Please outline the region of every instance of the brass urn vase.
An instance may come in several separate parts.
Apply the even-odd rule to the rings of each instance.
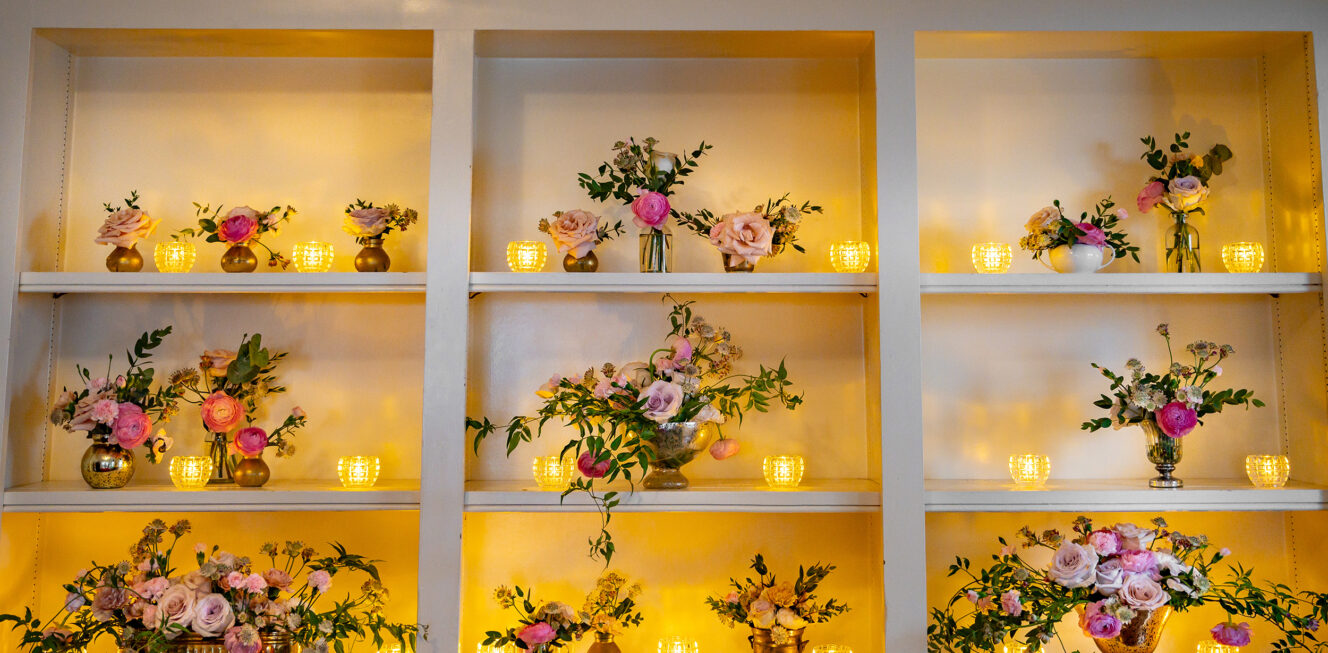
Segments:
[[[222,638],[205,638],[189,633],[180,636],[168,642],[165,649],[166,653],[228,653]],[[296,653],[299,649],[288,635],[267,634],[260,636],[260,647],[257,653]]]
[[[803,639],[805,628],[793,629],[788,630],[785,640],[781,643],[775,643],[772,630],[753,627],[750,640],[753,653],[802,653],[807,646],[807,642]]]

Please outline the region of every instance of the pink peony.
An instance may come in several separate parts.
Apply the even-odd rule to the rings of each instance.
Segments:
[[[110,244],[120,247],[133,247],[137,241],[145,238],[151,235],[160,221],[153,221],[147,213],[139,209],[123,208],[109,214],[98,231],[98,236],[94,241],[99,244]]]
[[[588,478],[603,478],[607,472],[610,465],[610,461],[606,460],[597,464],[595,461],[595,457],[591,452],[587,451],[579,456],[577,460],[577,466],[582,475]]]
[[[662,425],[676,415],[682,403],[685,393],[680,385],[660,380],[653,383],[638,395],[638,401],[645,400],[643,408],[643,416]]]
[[[556,632],[552,626],[544,622],[537,622],[523,628],[517,632],[517,638],[526,644],[526,649],[531,649],[554,640],[556,636]]]
[[[1094,550],[1101,556],[1108,556],[1117,554],[1121,550],[1120,537],[1116,532],[1103,529],[1094,531],[1088,535],[1088,543],[1093,546]]]
[[[1146,185],[1139,193],[1137,197],[1137,206],[1140,212],[1146,212],[1152,209],[1161,202],[1166,189],[1165,183],[1158,181],[1153,181]]]
[[[553,241],[558,252],[580,258],[584,257],[594,249],[598,243],[599,217],[582,210],[570,210],[558,214],[548,221],[548,233]]]
[[[192,628],[195,633],[203,637],[219,637],[235,623],[235,616],[228,600],[222,594],[209,594],[198,599],[194,607],[194,618],[192,624]]]
[[[310,573],[307,579],[308,585],[313,588],[321,594],[326,592],[330,588],[332,581],[330,574],[324,570],[318,570]]]
[[[107,399],[101,399],[92,404],[91,409],[91,419],[96,422],[107,425],[112,424],[118,415],[120,404],[113,399],[105,398]]]
[[[235,244],[242,244],[248,242],[256,236],[259,228],[258,213],[249,207],[238,207],[231,210],[225,219],[218,224],[217,235],[224,242]]]
[[[1155,417],[1158,426],[1168,437],[1177,438],[1185,436],[1195,429],[1198,423],[1196,410],[1190,408],[1181,402],[1170,402],[1156,412]]]
[[[151,433],[152,424],[150,419],[138,405],[126,402],[118,404],[118,414],[112,426],[112,435],[116,442],[123,448],[130,449],[141,445],[147,440]]]
[[[748,263],[755,264],[763,257],[771,254],[773,242],[774,231],[766,217],[757,212],[727,214],[709,232],[710,241],[721,253],[739,257]]]
[[[739,450],[740,446],[739,442],[731,438],[726,438],[717,441],[711,445],[709,451],[713,458],[717,460],[723,460],[737,454]]]
[[[261,455],[268,444],[268,434],[263,429],[256,427],[247,427],[237,430],[233,438],[234,447],[239,453],[247,457],[255,457]]]
[[[1076,226],[1082,234],[1076,240],[1077,244],[1085,244],[1100,247],[1106,245],[1106,236],[1102,229],[1088,222],[1081,222],[1076,224]]]
[[[660,193],[652,191],[644,191],[631,203],[631,209],[634,215],[634,222],[638,228],[660,229],[669,216],[671,207],[667,197]]]
[[[1020,600],[1020,592],[1017,590],[1010,590],[1001,595],[1001,605],[1003,610],[1011,616],[1018,617],[1022,614],[1023,606]]]
[[[1126,550],[1120,554],[1119,560],[1121,568],[1125,571],[1133,573],[1151,574],[1156,573],[1158,564],[1156,557],[1152,551],[1144,550]]]
[[[1245,622],[1238,624],[1228,622],[1215,625],[1210,631],[1214,640],[1219,643],[1227,646],[1242,647],[1250,645],[1252,637],[1252,629],[1249,623]]]
[[[219,433],[228,432],[238,424],[245,416],[244,408],[239,401],[223,392],[219,391],[211,394],[203,402],[200,408],[201,415],[205,425],[210,432]]]
[[[225,633],[223,641],[227,653],[258,653],[262,648],[262,641],[258,631],[253,625],[248,624],[229,628]]]

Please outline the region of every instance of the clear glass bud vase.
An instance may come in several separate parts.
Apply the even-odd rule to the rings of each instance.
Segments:
[[[1200,237],[1198,231],[1187,222],[1188,215],[1184,213],[1173,213],[1174,222],[1167,230],[1164,242],[1166,251],[1166,272],[1195,273],[1201,272],[1200,257]]]
[[[641,233],[639,238],[640,248],[640,272],[645,273],[661,273],[674,271],[671,231],[667,225],[661,225],[659,229],[647,229]]]

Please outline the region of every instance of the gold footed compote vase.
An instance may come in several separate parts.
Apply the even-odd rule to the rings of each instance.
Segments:
[[[789,630],[786,640],[782,643],[775,643],[772,630],[753,627],[750,640],[753,653],[802,653],[807,646],[808,642],[804,640],[805,627],[794,630]]]
[[[708,448],[715,436],[715,429],[710,423],[694,422],[672,422],[661,424],[654,428],[653,436],[648,440],[650,446],[656,453],[655,459],[650,464],[648,472],[641,482],[645,489],[664,490],[685,489],[690,486],[688,479],[681,473],[680,468],[694,459],[696,455]]]
[[[1102,653],[1153,653],[1159,645],[1165,624],[1171,613],[1170,606],[1164,606],[1156,610],[1137,612],[1136,617],[1122,626],[1120,635],[1112,639],[1093,639],[1097,647]]]

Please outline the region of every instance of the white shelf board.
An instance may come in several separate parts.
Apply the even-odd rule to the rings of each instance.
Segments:
[[[501,272],[471,272],[470,277],[470,292],[645,293],[675,292],[686,293],[874,293],[877,289],[876,273],[621,273],[578,273],[556,272],[523,273]]]
[[[275,272],[265,273],[165,273],[149,272],[127,273],[95,272],[25,272],[20,275],[19,291],[26,293],[373,293],[381,292],[422,293],[425,288],[425,273],[393,273],[328,272],[324,273]]]
[[[772,490],[763,483],[748,480],[730,481],[698,481],[686,490],[644,490],[628,493],[626,486],[619,488],[621,502],[614,512],[757,512],[780,513],[803,512],[878,512],[881,503],[879,483],[862,479],[806,481],[796,490]],[[560,491],[539,491],[532,481],[467,481],[465,495],[465,510],[471,512],[592,512],[596,509],[585,493],[572,493],[560,502]]]
[[[1061,274],[1049,273],[988,274],[966,273],[927,273],[921,275],[920,290],[923,294],[1269,294],[1321,292],[1321,277],[1320,273],[1252,273],[1242,274],[1220,273],[1131,273]]]
[[[927,512],[1108,512],[1131,511],[1283,511],[1322,510],[1328,507],[1328,488],[1294,481],[1279,489],[1256,489],[1245,479],[1190,479],[1183,476],[1185,488],[1170,490],[1149,488],[1146,479],[1094,479],[1050,481],[1043,490],[1019,490],[1008,480],[946,480],[930,479],[926,481],[925,501]]]
[[[243,488],[232,485],[213,486],[199,490],[179,490],[168,483],[139,484],[133,482],[121,489],[95,490],[80,481],[53,481],[7,488],[3,496],[3,509],[8,512],[133,512],[168,511],[213,512],[388,510],[416,510],[419,505],[419,481],[385,481],[367,489],[345,489],[337,481],[292,481],[274,480],[260,488]]]

